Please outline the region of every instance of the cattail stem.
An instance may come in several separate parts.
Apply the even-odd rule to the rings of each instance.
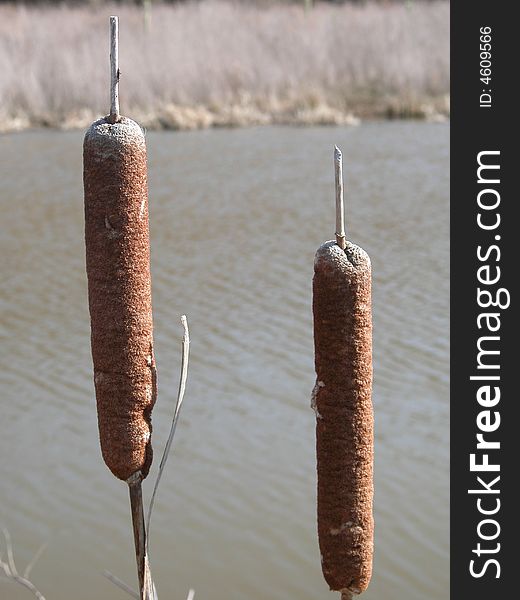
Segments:
[[[344,220],[344,210],[343,187],[342,158],[342,154],[339,148],[335,145],[334,150],[335,176],[336,208],[336,232],[335,234],[337,243],[343,251],[346,246],[346,238]]]
[[[133,529],[135,550],[139,585],[139,596],[140,600],[158,600],[151,576],[147,552],[147,534],[145,526],[145,522],[142,493],[142,477],[140,472],[136,472],[127,481],[129,488],[130,503],[131,507]]]
[[[120,74],[118,62],[118,16],[110,16],[110,60],[111,72],[110,95],[110,109],[109,120],[112,124],[118,122],[120,119],[119,104],[119,76]]]
[[[143,590],[144,590],[145,570],[146,536],[141,484],[142,480],[140,472],[137,472],[126,481],[129,487],[130,500],[132,519],[136,558],[138,574],[140,595],[141,599],[144,599]]]

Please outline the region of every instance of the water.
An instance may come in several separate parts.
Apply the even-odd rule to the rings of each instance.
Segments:
[[[314,379],[311,306],[313,251],[334,232],[332,143],[342,147],[345,162],[347,234],[371,254],[374,274],[374,401],[376,421],[375,507],[376,543],[373,578],[365,600],[442,600],[448,596],[448,225],[448,124],[395,122],[366,124],[356,128],[272,128],[148,134],[154,315],[160,396],[153,415],[156,456],[153,475],[166,438],[177,389],[182,331],[178,316],[188,314],[192,343],[188,389],[173,450],[157,499],[151,534],[151,562],[160,598],[183,599],[192,586],[198,600],[312,600],[332,598],[321,575],[315,523],[314,414],[309,406]],[[30,575],[48,600],[122,599],[126,595],[101,576],[105,568],[134,586],[135,577],[126,486],[112,476],[100,457],[93,390],[84,260],[81,155],[82,134],[42,131],[0,137],[2,313],[0,476],[0,523],[10,530],[20,573],[42,543],[49,544]],[[27,599],[28,590],[0,580],[0,599]]]

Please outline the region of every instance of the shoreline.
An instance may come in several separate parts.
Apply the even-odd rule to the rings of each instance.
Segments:
[[[354,126],[366,121],[397,120],[417,120],[435,122],[444,122],[450,119],[450,104],[449,95],[420,101],[404,101],[396,99],[380,101],[378,106],[366,106],[355,107],[352,111],[338,108],[324,103],[313,105],[302,103],[287,103],[266,109],[257,103],[245,101],[220,107],[200,105],[190,106],[170,103],[154,112],[149,112],[136,108],[123,112],[149,131],[189,131],[216,128],[237,128],[268,125],[293,126],[299,127],[314,126]],[[54,114],[32,115],[20,114],[0,119],[0,135],[38,129],[48,129],[65,131],[85,129],[95,120],[103,116],[87,108],[67,114]]]

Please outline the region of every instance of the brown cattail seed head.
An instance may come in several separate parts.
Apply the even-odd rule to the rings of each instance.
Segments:
[[[123,116],[119,122],[111,124],[106,117],[93,123],[84,137],[84,182],[86,261],[91,329],[91,339],[100,439],[103,458],[114,475],[124,481],[140,469],[143,477],[147,476],[152,460],[151,437],[151,413],[156,397],[156,387],[151,294],[146,149],[144,136],[139,124]]]
[[[317,416],[316,427],[318,487],[318,532],[324,578],[332,590],[361,594],[367,587],[371,576],[373,549],[373,416],[371,397],[372,369],[371,265],[369,257],[363,249],[347,241],[344,251],[334,241],[323,244],[317,251],[314,265],[313,300],[316,381],[312,404]]]

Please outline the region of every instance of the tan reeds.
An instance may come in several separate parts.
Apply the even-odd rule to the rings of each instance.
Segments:
[[[318,533],[323,575],[332,590],[340,591],[344,600],[367,589],[371,575],[373,548],[373,417],[371,396],[372,372],[371,266],[369,257],[364,250],[344,238],[341,209],[337,208],[337,241],[329,241],[318,248],[314,262],[313,302],[316,384],[313,393],[312,405],[316,413],[316,434],[318,486],[317,493]],[[336,202],[342,202],[341,154],[336,148]]]
[[[117,11],[126,24],[121,35],[132,41],[125,48],[124,60],[132,69],[124,69],[126,111],[148,128],[192,128],[268,124],[341,124],[375,116],[432,118],[449,114],[449,5],[448,1],[415,2],[412,10],[404,2],[374,3],[341,3],[319,2],[305,15],[301,7],[289,2],[260,6],[251,1],[239,3],[207,0],[203,2],[153,3],[153,17],[149,34],[143,31],[142,7],[136,3],[117,3]],[[63,3],[56,6],[27,1],[22,8],[0,2],[0,131],[33,126],[86,127],[105,100],[105,73],[98,67],[104,60],[105,39],[103,26],[109,3],[97,1],[94,8],[85,2]]]

